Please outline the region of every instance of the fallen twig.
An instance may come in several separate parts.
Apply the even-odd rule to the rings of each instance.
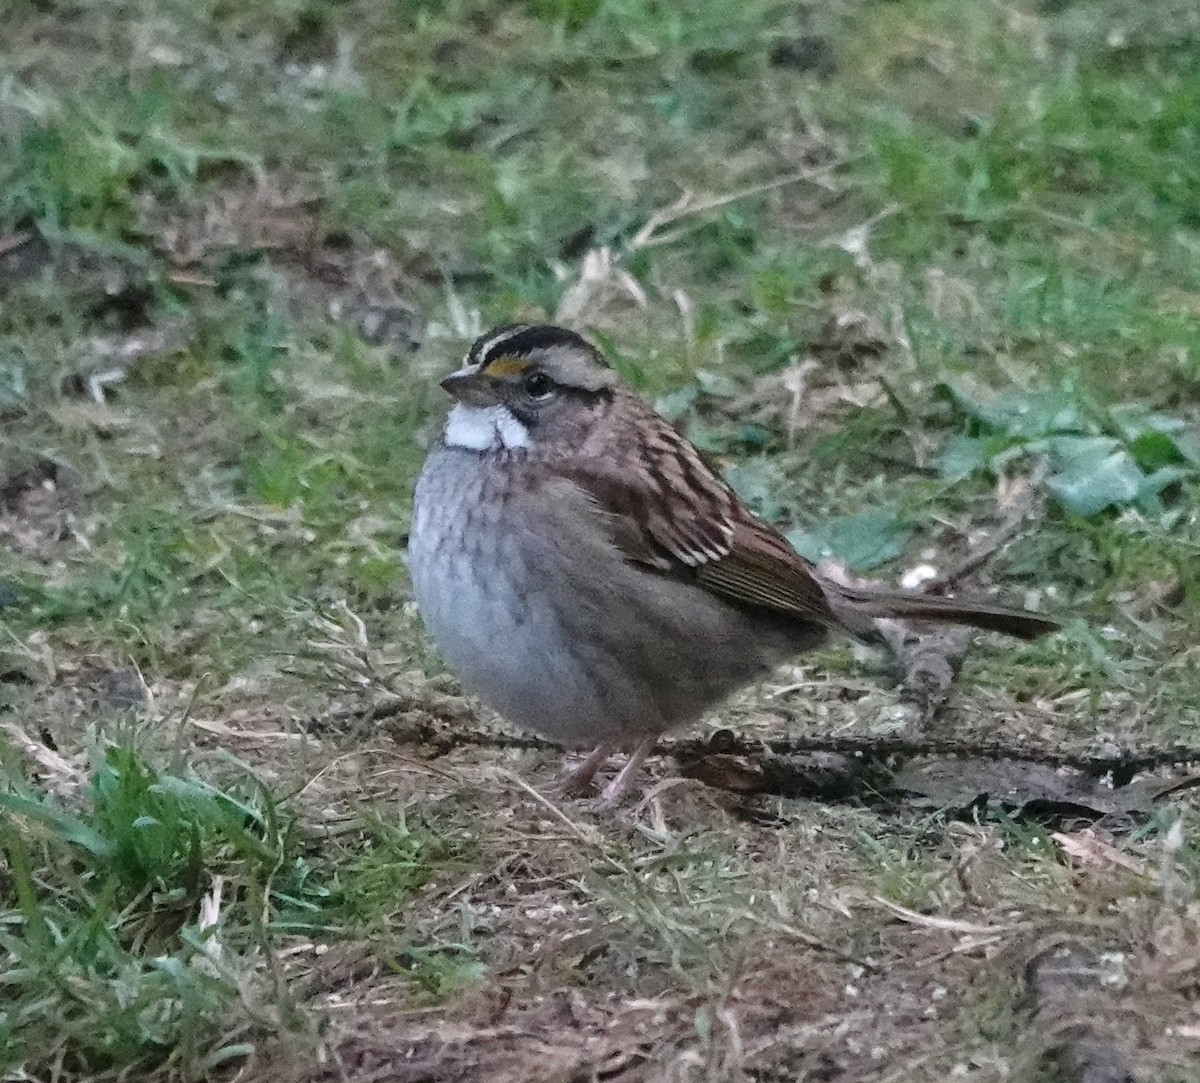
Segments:
[[[875,623],[902,668],[903,700],[917,712],[909,727],[913,733],[919,733],[933,720],[944,705],[970,643],[970,633],[964,628],[947,628],[935,634],[915,635],[910,625],[903,621],[880,619]]]
[[[1200,746],[1179,744],[1106,749],[1092,752],[1009,743],[999,740],[978,740],[910,735],[825,735],[793,736],[764,740],[747,738],[723,728],[708,736],[665,739],[657,752],[683,760],[715,755],[737,755],[756,762],[768,758],[823,753],[844,755],[869,762],[898,757],[960,757],[1019,761],[1074,768],[1098,775],[1111,772],[1129,775],[1152,768],[1200,763]],[[319,731],[353,728],[354,720],[365,718],[377,724],[397,715],[405,715],[403,731],[391,733],[396,739],[432,745],[437,756],[461,746],[554,751],[560,747],[539,737],[480,727],[447,724],[428,712],[414,719],[411,703],[384,703],[356,712],[345,712],[310,720],[310,727]]]
[[[1056,1077],[1072,1083],[1131,1083],[1135,1078],[1130,1065],[1136,1062],[1136,1033],[1128,1033],[1128,1020],[1123,1020],[1120,1001],[1125,982],[1122,954],[1104,955],[1094,947],[1081,942],[1064,941],[1037,955],[1026,967],[1025,989],[1018,1005],[1029,1016],[1034,1046],[1044,1066],[1053,1066]]]

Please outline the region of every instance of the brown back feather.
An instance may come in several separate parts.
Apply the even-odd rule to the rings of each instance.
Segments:
[[[791,616],[805,623],[860,632],[876,617],[894,617],[962,623],[1029,639],[1054,629],[1058,623],[1025,611],[976,602],[883,591],[841,584],[821,575],[775,528],[751,514],[731,487],[704,462],[698,451],[664,419],[630,392],[619,390],[593,415],[591,431],[583,436],[578,455],[556,465],[557,470],[567,469],[571,480],[592,497],[609,522],[613,542],[627,558],[662,574],[688,579],[737,606]]]

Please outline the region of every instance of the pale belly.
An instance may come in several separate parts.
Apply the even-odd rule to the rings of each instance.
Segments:
[[[525,527],[500,514],[490,529],[464,527],[465,517],[482,497],[482,482],[465,471],[454,469],[453,461],[428,466],[418,485],[409,550],[409,564],[415,598],[428,632],[443,660],[463,685],[509,721],[565,745],[585,745],[620,736],[621,722],[606,708],[589,664],[573,650],[546,594],[551,587],[530,564],[537,556],[527,551]]]
[[[691,721],[734,690],[764,674],[784,653],[779,635],[771,636],[698,588],[668,582],[619,560],[607,541],[590,547],[597,531],[571,532],[571,524],[531,524],[527,510],[492,500],[486,529],[476,514],[485,487],[476,460],[445,451],[428,463],[417,488],[408,556],[414,593],[427,629],[442,658],[467,689],[513,723],[567,746],[590,747],[606,741],[632,742]]]

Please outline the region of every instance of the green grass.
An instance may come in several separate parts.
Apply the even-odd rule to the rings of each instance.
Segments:
[[[878,895],[918,911],[979,923],[1060,912],[1100,923],[1134,953],[1195,884],[1193,831],[1167,857],[1168,809],[1128,845],[1162,874],[1107,896],[1103,873],[1058,865],[1039,827],[987,822],[976,837],[854,809],[781,802],[782,829],[708,806],[632,830],[565,805],[569,827],[505,781],[510,769],[539,781],[544,763],[486,749],[432,758],[391,738],[462,716],[418,630],[401,557],[412,483],[442,403],[435,381],[491,323],[552,318],[601,247],[644,293],[593,292],[576,321],[802,550],[887,579],[918,563],[953,564],[972,532],[995,528],[1012,482],[1037,477],[1036,518],[986,569],[982,579],[1071,619],[1053,640],[970,655],[945,724],[957,733],[1083,746],[1198,740],[1200,552],[1200,44],[1188,4],[862,2],[834,5],[623,0],[497,0],[110,4],[4,4],[0,60],[0,719],[74,765],[64,789],[24,741],[5,747],[0,776],[0,1076],[71,1079],[256,1077],[355,1040],[348,1003],[376,1046],[402,1047],[393,1019],[436,1010],[467,1034],[479,996],[498,1013],[547,1010],[560,986],[575,990],[580,1032],[651,1049],[670,1078],[729,1078],[755,1039],[729,1038],[725,1020],[770,997],[729,984],[797,949],[788,995],[841,1011],[845,961],[776,937],[785,925],[920,984],[905,962],[951,951],[861,901]],[[1021,1041],[1014,1010],[970,993],[982,970],[944,973],[966,1009],[943,1027],[913,1008],[907,1039],[881,1046],[911,1079],[968,1062],[972,1027],[983,1044]],[[850,727],[888,716],[895,695],[839,646],[803,672],[829,675],[788,700],[817,726]],[[808,1030],[782,1073],[873,1079],[871,1064]],[[609,1010],[686,990],[654,1039]],[[700,201],[646,240],[642,227],[687,191]],[[969,865],[993,911],[973,912],[954,877]],[[131,710],[110,689],[133,674],[155,699]],[[811,357],[797,414],[781,380]],[[217,924],[200,919],[218,877],[224,885]],[[382,703],[390,721],[338,728]],[[746,725],[778,727],[767,700]]]
[[[76,1074],[166,1066],[187,1077],[238,1053],[232,1014],[241,976],[237,955],[252,946],[242,938],[264,935],[272,881],[296,847],[272,797],[251,775],[223,790],[190,770],[169,773],[153,770],[128,742],[98,750],[79,810],[8,777],[0,802],[5,812],[4,855],[11,877],[12,897],[2,911],[3,948],[11,964],[5,975],[6,1008],[0,1015],[0,1046],[9,1065],[54,1058]],[[205,917],[202,901],[208,891],[225,904]]]
[[[423,998],[436,1002],[483,975],[470,944],[409,946],[404,911],[420,888],[449,865],[451,849],[427,829],[372,814],[350,821],[333,844],[301,829],[296,809],[277,797],[253,771],[226,754],[178,757],[169,769],[152,766],[167,750],[153,750],[145,734],[120,726],[95,747],[83,789],[51,795],[5,771],[0,803],[5,819],[0,848],[8,874],[0,919],[0,949],[7,955],[5,1007],[0,1012],[0,1049],[6,1065],[52,1061],[81,1076],[154,1070],[173,1078],[198,1078],[226,1060],[244,1058],[258,1035],[271,1028],[300,1028],[292,998],[281,981],[279,951],[297,942],[330,944],[370,936],[381,958],[401,970]],[[83,773],[59,784],[83,782]]]

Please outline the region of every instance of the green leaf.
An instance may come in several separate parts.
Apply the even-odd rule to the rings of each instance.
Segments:
[[[951,482],[960,481],[986,468],[988,457],[985,452],[985,442],[979,438],[962,435],[951,438],[939,459],[938,466],[940,476],[945,480]]]
[[[1086,432],[1088,428],[1078,404],[1077,397],[1069,387],[1039,392],[1014,391],[996,396],[986,401],[975,400],[966,391],[944,382],[935,388],[935,394],[956,406],[964,415],[980,424],[985,430],[1019,438],[1034,439],[1057,433]]]
[[[949,403],[957,409],[960,414],[972,418],[978,418],[981,407],[979,402],[958,386],[949,382],[939,382],[933,386],[932,393],[934,397]]]
[[[695,376],[696,383],[703,394],[714,397],[728,399],[737,396],[740,390],[739,386],[733,379],[722,373],[710,370],[701,369],[696,371]]]
[[[1166,466],[1155,471],[1144,479],[1138,498],[1138,504],[1145,506],[1155,513],[1162,513],[1163,509],[1158,497],[1165,488],[1195,475],[1195,471],[1181,466]]]
[[[725,425],[712,425],[699,416],[692,416],[685,427],[686,435],[692,444],[703,453],[713,456],[723,455],[729,451],[731,434]]]
[[[736,442],[749,449],[761,449],[771,442],[773,434],[767,427],[751,422],[737,425],[734,431]]]
[[[787,536],[790,543],[803,555],[814,562],[832,558],[844,561],[852,568],[859,571],[867,571],[889,562],[899,556],[910,531],[897,517],[885,512],[872,511],[831,521],[822,528],[814,531],[792,531]]]
[[[1183,420],[1147,410],[1142,406],[1131,404],[1113,407],[1109,412],[1110,423],[1144,470],[1153,471],[1159,467],[1186,462],[1200,467],[1200,441]]]
[[[754,458],[732,465],[723,472],[725,478],[745,503],[758,515],[770,521],[779,519],[784,511],[778,497],[782,482],[781,471],[771,460],[764,458]]]
[[[654,404],[657,411],[672,423],[678,423],[692,408],[700,394],[700,388],[694,384],[689,384],[658,397]]]
[[[1129,451],[1140,467],[1150,471],[1163,467],[1178,464],[1185,460],[1173,438],[1165,433],[1158,431],[1148,431],[1140,434],[1129,443]]]
[[[1081,516],[1094,515],[1110,507],[1128,506],[1138,500],[1147,479],[1129,453],[1110,437],[1064,437],[1048,441],[1047,446],[1052,460],[1058,468],[1056,474],[1046,482],[1065,509]]]
[[[43,823],[64,840],[81,846],[96,857],[105,858],[112,856],[115,849],[113,843],[88,825],[65,811],[21,795],[0,792],[0,807]]]
[[[26,398],[29,391],[25,368],[16,362],[5,359],[0,361],[0,407],[10,407],[16,405]]]

